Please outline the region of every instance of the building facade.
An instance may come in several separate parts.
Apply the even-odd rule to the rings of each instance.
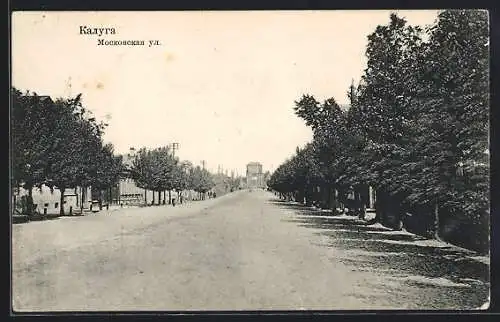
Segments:
[[[247,164],[246,177],[246,184],[247,188],[265,188],[266,185],[264,181],[264,176],[263,171],[262,164],[258,162],[251,162]]]
[[[33,204],[35,208],[35,212],[42,214],[59,214],[60,210],[61,194],[60,190],[56,188],[51,189],[43,184],[40,188],[36,187],[32,189],[32,194]],[[77,188],[65,189],[63,201],[65,213],[69,213],[71,208],[74,212],[82,208],[86,210],[90,209],[91,203],[91,187],[86,188],[78,187]],[[13,197],[12,203],[15,208],[20,210],[23,199],[27,197],[29,193],[28,190],[21,188],[17,188],[13,193],[12,199]]]
[[[136,185],[133,179],[126,177],[120,179],[118,186],[118,203],[122,205],[132,205],[143,204],[148,202],[150,203],[153,199],[153,192],[139,187]],[[132,167],[136,152],[134,148],[130,148],[129,152],[122,156],[122,161],[124,166],[129,169]]]

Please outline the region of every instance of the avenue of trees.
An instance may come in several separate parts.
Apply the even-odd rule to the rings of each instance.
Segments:
[[[181,192],[185,190],[193,190],[199,193],[198,199],[204,199],[207,192],[215,187],[215,176],[208,171],[187,161],[181,161],[173,156],[172,152],[167,146],[150,150],[144,148],[139,150],[131,166],[125,166],[121,156],[115,155],[113,145],[103,143],[103,135],[107,124],[97,121],[82,103],[81,94],[69,99],[60,98],[54,101],[49,96],[40,96],[35,93],[24,92],[12,87],[11,92],[11,186],[14,197],[21,187],[27,190],[27,197],[23,199],[22,211],[30,217],[42,209],[35,209],[33,201],[33,189],[41,189],[44,184],[51,189],[58,188],[61,192],[59,213],[65,215],[64,194],[66,190],[78,187],[86,188],[91,186],[94,198],[98,198],[102,208],[103,192],[109,194],[108,201],[112,199],[112,190],[122,178],[132,178],[139,188],[153,191],[153,199],[156,193],[158,205],[162,200],[165,205],[167,190],[169,204],[173,198],[180,199]],[[217,178],[225,188],[219,191],[226,192],[236,189],[236,181],[229,177],[222,175]],[[178,192],[176,198],[171,195],[172,191]]]
[[[155,149],[150,149],[142,148],[136,154],[131,166],[126,169],[127,176],[133,179],[138,187],[153,191],[153,199],[150,203],[165,204],[171,204],[174,197],[179,201],[183,191],[190,190],[194,191],[198,194],[196,198],[203,201],[207,196],[207,192],[214,192],[219,195],[238,190],[240,187],[241,178],[227,175],[222,173],[214,174],[199,166],[194,166],[190,161],[181,161],[175,157],[169,147],[163,147]],[[176,191],[176,196],[172,197],[171,191]],[[146,205],[149,200],[145,200]]]
[[[146,190],[154,191],[152,203],[155,204],[155,193],[158,195],[157,204],[162,204],[162,192],[163,194],[163,204],[167,203],[166,194],[168,190],[168,203],[170,204],[172,200],[171,191],[177,191],[177,200],[180,199],[181,192],[185,190],[193,190],[198,193],[201,200],[205,194],[215,186],[212,173],[198,166],[194,167],[189,161],[179,161],[173,154],[169,147],[162,147],[157,149],[149,150],[145,148],[140,149],[133,160],[132,165],[129,170],[129,175],[135,182],[137,186]],[[146,204],[149,202],[145,199]]]
[[[64,193],[66,189],[77,187],[97,187],[104,190],[116,184],[122,171],[122,164],[121,157],[114,155],[112,144],[103,144],[102,137],[106,124],[97,122],[90,112],[83,107],[80,95],[70,99],[58,99],[54,102],[48,97],[28,92],[24,93],[13,87],[11,93],[11,183],[13,190],[24,188],[29,192],[26,201],[25,210],[30,216],[35,211],[32,198],[33,189],[45,185],[52,189],[57,187],[61,192],[60,213],[64,215]]]
[[[345,111],[331,98],[319,103],[312,95],[304,95],[295,102],[294,112],[313,130],[313,141],[302,148],[297,148],[296,154],[278,167],[267,184],[284,197],[334,210],[346,207],[363,218],[367,187],[372,186],[376,192],[376,221],[396,229],[401,229],[408,213],[422,222],[430,221],[430,235],[439,239],[443,229],[442,220],[453,217],[477,228],[469,232],[471,240],[480,240],[484,245],[488,245],[489,197],[489,29],[487,11],[471,10],[446,10],[440,12],[435,23],[426,28],[410,25],[403,19],[392,13],[388,25],[379,26],[369,36],[366,50],[367,66],[358,84],[352,84],[348,91],[351,106]],[[354,201],[348,201],[346,196],[349,191],[354,192]]]

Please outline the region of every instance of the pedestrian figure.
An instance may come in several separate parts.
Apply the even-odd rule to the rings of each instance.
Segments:
[[[177,199],[173,198],[172,199],[172,204],[175,208],[175,203],[176,205],[175,200]]]

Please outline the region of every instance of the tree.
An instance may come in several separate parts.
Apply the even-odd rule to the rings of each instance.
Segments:
[[[421,28],[407,25],[406,21],[391,13],[389,25],[379,26],[368,38],[368,43],[366,53],[368,60],[367,67],[357,89],[351,88],[350,93],[352,105],[349,115],[352,131],[358,139],[362,153],[362,159],[369,160],[370,164],[360,165],[359,172],[365,173],[364,178],[373,183],[377,189],[378,193],[377,221],[382,221],[382,213],[392,213],[396,220],[395,227],[401,228],[401,216],[404,210],[397,207],[393,209],[387,208],[393,205],[399,205],[409,193],[406,189],[401,189],[403,182],[399,179],[404,175],[402,171],[405,160],[410,154],[407,149],[411,138],[405,135],[406,126],[412,118],[412,111],[409,105],[418,86],[418,77],[414,74],[419,62],[418,58],[422,50]],[[354,161],[350,157],[350,165]]]
[[[177,166],[175,170],[176,171],[175,180],[174,186],[178,193],[178,198],[180,202],[181,199],[181,195],[182,191],[190,188],[189,175],[190,170],[192,167],[192,163],[188,161],[181,161]]]
[[[348,144],[351,135],[347,126],[347,120],[346,115],[336,102],[334,98],[330,98],[324,101],[321,105],[312,96],[304,95],[300,101],[296,101],[295,112],[299,117],[305,120],[306,124],[312,128],[313,132],[313,140],[310,150],[310,155],[308,158],[313,163],[309,164],[315,169],[316,184],[320,185],[320,189],[323,191],[322,198],[322,203],[328,205],[334,211],[339,205],[336,195],[343,196],[346,184],[342,179],[342,175],[346,170],[346,160],[351,154],[352,150],[352,146]]]
[[[488,17],[486,11],[470,10],[445,10],[439,14],[437,23],[428,30],[430,36],[418,71],[420,88],[416,96],[421,99],[414,101],[413,110],[416,114],[413,135],[422,138],[412,145],[414,154],[419,156],[419,161],[414,164],[423,174],[419,180],[414,180],[414,189],[410,197],[412,202],[424,204],[434,209],[435,215],[434,237],[439,237],[439,212],[445,212],[450,215],[459,216],[464,215],[476,223],[488,218],[489,170],[488,158],[485,153],[488,149],[489,74]]]
[[[297,102],[294,111],[314,132],[311,153],[306,149],[298,150],[295,156],[285,161],[271,176],[269,184],[285,198],[311,185],[312,178],[340,190],[338,195],[343,196],[343,190],[349,188],[361,190],[366,184],[375,187],[377,192],[376,220],[397,229],[402,229],[403,214],[410,212],[425,223],[428,212],[434,214],[433,236],[438,238],[442,213],[447,218],[459,217],[472,225],[482,225],[482,229],[474,232],[476,238],[487,242],[487,225],[489,213],[488,114],[489,100],[488,49],[488,18],[486,10],[443,10],[439,15],[435,24],[425,29],[408,25],[405,20],[391,13],[389,25],[378,26],[369,37],[366,53],[368,60],[367,67],[358,85],[352,84],[348,92],[351,103],[347,113],[341,112],[333,98],[321,104],[312,96],[306,94]]]
[[[205,169],[203,169],[199,166],[197,166],[191,170],[190,176],[190,185],[193,189],[195,191],[199,193],[200,199],[204,199],[206,192],[213,188],[215,184],[211,174]]]
[[[141,148],[136,154],[134,159],[132,161],[132,165],[130,169],[130,175],[133,180],[138,187],[145,190],[145,203],[147,206],[147,197],[146,190],[151,189],[152,175],[152,166],[151,164],[152,162],[150,157],[151,153],[145,148]]]
[[[181,175],[179,160],[173,156],[168,147],[163,147],[152,150],[147,150],[146,148],[142,148],[138,153],[133,163],[131,174],[138,187],[150,190],[158,193],[158,205],[161,201],[161,192],[167,190],[169,191],[169,204],[171,199],[171,190],[179,188],[183,185]],[[153,194],[153,204],[154,202],[154,192]]]
[[[100,189],[98,191],[107,190],[108,194],[108,199],[111,200],[111,187],[117,184],[123,171],[122,158],[121,156],[114,156],[114,148],[112,144],[108,143],[102,147],[97,156],[97,176],[93,179],[91,184],[93,188]],[[102,201],[100,198],[100,203],[102,206]]]
[[[70,187],[75,187],[79,185],[87,186],[97,178],[98,158],[99,153],[102,147],[102,136],[104,125],[96,122],[95,118],[90,117],[82,105],[81,100],[81,93],[73,99],[58,99],[53,106],[55,111],[52,115],[57,121],[51,130],[50,145],[47,151],[47,166],[45,169],[45,184],[50,187],[56,187],[61,191],[60,208],[60,214],[64,216],[64,194],[66,189]]]
[[[24,94],[16,88],[12,88],[11,93],[12,110],[11,115],[11,138],[12,182],[13,188],[23,187],[28,190],[27,207],[25,210],[31,216],[33,212],[32,188],[36,186],[40,186],[44,181],[44,175],[47,164],[47,150],[51,143],[51,129],[55,122],[53,105],[51,100],[28,92]]]

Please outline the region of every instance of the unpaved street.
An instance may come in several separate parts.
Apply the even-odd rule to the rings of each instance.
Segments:
[[[280,202],[269,192],[244,190],[215,199],[173,207],[165,206],[119,210],[114,212],[13,225],[13,304],[16,311],[117,310],[250,310],[295,309],[469,309],[481,306],[488,297],[488,266],[469,258],[467,254],[452,249],[430,246],[383,229],[357,226],[347,219],[317,216],[313,211]]]

